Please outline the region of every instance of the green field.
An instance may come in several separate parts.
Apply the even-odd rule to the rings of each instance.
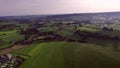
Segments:
[[[86,44],[74,42],[45,42],[47,43],[34,44],[27,47],[13,52],[15,54],[22,55],[26,55],[31,56],[19,67],[22,68],[120,68],[120,54],[119,52],[115,52],[111,47],[103,47],[91,44]]]
[[[84,31],[93,32],[99,32],[101,30],[98,29],[85,27],[80,27],[78,28],[80,31]]]
[[[2,31],[0,32],[0,36],[1,42],[0,40],[1,44],[0,42],[0,48],[3,48],[15,43],[16,42],[22,40],[24,40],[24,36],[23,35],[19,35],[19,32],[18,34],[16,30],[12,30],[10,31]]]

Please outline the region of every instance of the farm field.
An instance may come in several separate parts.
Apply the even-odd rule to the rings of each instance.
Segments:
[[[20,49],[16,51],[13,52],[13,54],[23,55],[27,55],[31,57],[27,58],[27,62],[26,60],[20,67],[21,68],[120,68],[120,54],[119,52],[115,52],[111,47],[104,47],[92,44],[83,43],[71,42],[46,42],[44,43],[34,44],[22,49]]]
[[[13,44],[18,41],[23,40],[24,40],[24,36],[22,35],[17,34],[19,33],[15,33],[18,31],[14,30],[10,30],[12,31],[1,31],[0,34],[1,43],[0,44],[0,48],[8,47],[10,44]]]
[[[92,32],[99,32],[101,30],[93,28],[82,27],[77,28],[81,31],[85,31]]]

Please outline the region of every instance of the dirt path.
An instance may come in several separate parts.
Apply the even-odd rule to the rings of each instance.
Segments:
[[[26,47],[26,45],[23,45],[17,44],[13,46],[12,47],[0,50],[0,54],[7,54],[11,52],[21,48]]]

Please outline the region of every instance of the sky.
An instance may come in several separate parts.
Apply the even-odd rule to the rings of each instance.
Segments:
[[[120,0],[0,0],[0,16],[6,16],[21,15],[36,15],[40,14],[38,15],[43,14],[61,14],[76,13],[87,13],[102,12],[120,11]]]

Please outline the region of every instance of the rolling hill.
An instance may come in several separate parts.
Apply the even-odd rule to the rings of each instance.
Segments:
[[[101,21],[105,23],[110,23],[116,21],[120,21],[120,12],[103,12],[101,13],[81,13],[67,14],[61,14],[47,15],[33,15],[19,16],[10,16],[0,17],[0,21],[11,21],[24,22],[24,23],[27,22],[31,22],[31,20],[34,20],[35,22],[44,21],[78,21],[80,24],[80,22],[85,23],[85,22],[88,23],[92,23],[98,21],[96,22],[101,22]]]

